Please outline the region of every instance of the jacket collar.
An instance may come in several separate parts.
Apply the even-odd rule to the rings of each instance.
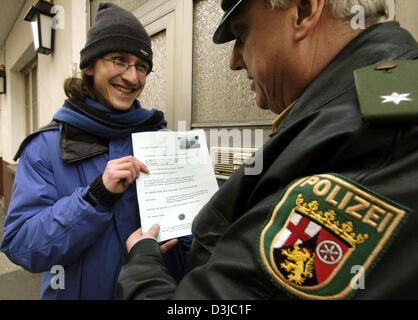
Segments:
[[[109,141],[106,139],[97,137],[71,125],[66,123],[62,123],[59,145],[60,156],[63,162],[68,163],[72,163],[108,152],[109,148]]]
[[[60,130],[59,150],[62,161],[69,164],[108,152],[109,148],[109,141],[106,139],[97,137],[81,130],[66,123],[61,123],[61,127],[59,122],[53,120],[48,124],[40,128],[26,137],[21,144],[13,160],[17,161],[25,148],[34,137],[40,133],[52,130]]]
[[[406,60],[413,59],[418,57],[418,46],[416,40],[405,30],[401,28],[398,22],[393,21],[384,23],[373,25],[353,39],[304,91],[280,126],[279,131],[296,121],[301,117],[318,109],[333,100],[354,88],[354,80],[353,71],[360,68],[377,63],[383,60]]]

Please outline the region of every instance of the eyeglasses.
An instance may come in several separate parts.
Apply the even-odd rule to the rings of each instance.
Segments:
[[[145,63],[131,64],[126,63],[117,59],[107,59],[102,57],[103,60],[108,62],[112,62],[114,67],[115,71],[121,73],[125,73],[131,66],[135,67],[135,69],[138,75],[147,75],[148,71],[148,67]]]

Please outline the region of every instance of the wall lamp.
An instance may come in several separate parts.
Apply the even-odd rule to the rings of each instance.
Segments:
[[[6,74],[5,67],[2,63],[2,65],[0,65],[0,94],[5,94],[6,92]]]
[[[30,22],[31,26],[34,44],[34,48],[37,53],[48,55],[52,53],[54,49],[54,31],[52,20],[55,14],[51,13],[53,5],[53,0],[39,0],[37,4],[31,7],[24,18],[24,20]]]

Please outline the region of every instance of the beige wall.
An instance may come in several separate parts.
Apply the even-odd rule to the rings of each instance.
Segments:
[[[86,35],[87,29],[86,24],[87,20],[86,15],[86,2],[83,0],[55,0],[54,4],[62,6],[65,11],[65,18],[64,29],[57,29],[55,35],[55,50],[53,54],[49,55],[38,55],[38,85],[40,113],[39,116],[39,124],[43,125],[51,121],[53,115],[62,104],[66,97],[63,90],[63,81],[70,76],[70,67],[71,63],[77,63],[77,67],[80,59],[80,50],[83,48],[86,41]]]
[[[70,64],[79,62],[79,53],[86,41],[87,23],[86,0],[55,0],[54,4],[63,8],[63,29],[57,29],[55,33],[55,52],[50,55],[36,55],[33,49],[32,37],[29,23],[22,19],[31,6],[35,4],[37,0],[28,0],[5,42],[4,53],[7,76],[7,94],[1,97],[1,120],[0,145],[4,160],[10,163],[20,143],[25,136],[25,124],[24,85],[21,69],[34,59],[38,59],[38,103],[39,127],[47,124],[62,104],[65,97],[62,86],[64,81],[70,74]]]
[[[24,107],[22,98],[24,94],[23,89],[23,81],[21,75],[15,71],[20,57],[23,56],[27,57],[28,49],[31,42],[31,32],[26,32],[26,28],[22,22],[24,14],[33,2],[28,1],[24,7],[14,26],[5,42],[4,49],[4,59],[6,68],[7,86],[7,94],[2,97],[1,128],[1,141],[3,156],[3,160],[11,162],[13,148],[15,148],[24,135],[23,121],[24,117]]]
[[[418,41],[418,17],[417,19],[418,11],[418,0],[396,0],[395,3],[396,10],[395,11],[395,19],[400,22],[401,26],[410,31]]]

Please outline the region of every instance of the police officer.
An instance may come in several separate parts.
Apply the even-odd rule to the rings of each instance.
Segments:
[[[278,114],[272,138],[255,154],[255,161],[263,161],[262,173],[251,176],[246,164],[225,183],[198,215],[193,224],[194,240],[188,262],[188,273],[177,287],[161,263],[159,244],[154,240],[158,232],[158,224],[144,234],[139,228],[127,241],[129,258],[118,279],[118,297],[126,299],[163,298],[186,299],[338,299],[417,298],[418,237],[418,204],[416,197],[418,190],[418,104],[417,75],[418,46],[416,40],[396,22],[379,23],[388,15],[384,0],[333,1],[323,0],[222,0],[222,8],[225,13],[213,37],[215,44],[235,40],[230,62],[230,69],[246,71],[259,108],[269,109]],[[352,6],[359,4],[364,8],[365,30],[350,26]]]

